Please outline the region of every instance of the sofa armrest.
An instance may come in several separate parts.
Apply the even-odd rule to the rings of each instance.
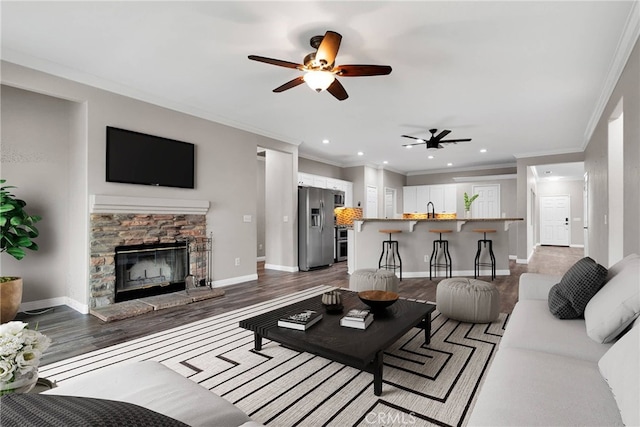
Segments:
[[[562,279],[562,276],[558,275],[553,275],[533,273],[524,273],[520,276],[519,283],[519,300],[532,299],[547,300],[550,289]]]
[[[243,425],[253,427],[260,424],[250,423],[251,419],[237,407],[200,385],[158,362],[149,361],[122,363],[103,368],[59,382],[58,386],[42,393],[49,394],[97,398],[122,401],[135,404],[171,417],[191,426],[237,427]]]

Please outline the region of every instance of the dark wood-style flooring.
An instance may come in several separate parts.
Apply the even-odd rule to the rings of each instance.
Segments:
[[[264,269],[264,263],[258,263],[258,280],[225,287],[225,296],[183,306],[165,309],[110,323],[106,323],[91,315],[81,314],[66,306],[59,306],[30,315],[21,312],[16,319],[27,322],[52,339],[53,344],[45,353],[42,360],[43,365],[106,347],[246,306],[315,286],[326,285],[348,288],[349,277],[345,261],[328,268],[306,272],[290,273]],[[501,293],[501,312],[510,313],[518,298],[518,281],[521,273],[530,272],[562,275],[571,265],[583,257],[583,250],[579,248],[553,247],[546,246],[538,248],[527,266],[510,261],[511,276],[498,276],[494,282]],[[404,278],[400,283],[399,292],[401,296],[430,301],[435,301],[437,283],[443,279],[431,280],[424,278]]]

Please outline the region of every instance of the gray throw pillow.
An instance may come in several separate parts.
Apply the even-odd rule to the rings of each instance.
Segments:
[[[589,301],[598,291],[604,285],[607,275],[607,269],[597,263],[589,257],[585,257],[577,262],[565,273],[560,282],[552,287],[549,293],[548,302],[550,312],[556,317],[562,319],[570,319],[582,317],[586,306]]]

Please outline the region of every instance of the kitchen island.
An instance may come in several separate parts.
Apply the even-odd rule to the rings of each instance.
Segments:
[[[493,250],[496,262],[496,275],[509,275],[509,226],[515,222],[524,220],[520,218],[426,219],[384,219],[364,218],[354,221],[353,230],[349,231],[348,271],[351,273],[356,270],[367,268],[377,268],[382,249],[382,241],[389,239],[389,234],[383,234],[380,230],[396,229],[403,232],[394,234],[392,238],[398,241],[400,256],[402,260],[402,278],[429,277],[429,264],[433,248],[433,241],[439,239],[439,234],[430,232],[433,229],[443,229],[453,231],[442,235],[442,239],[449,240],[449,251],[452,261],[452,276],[474,276],[474,262],[478,246],[477,242],[484,234],[472,231],[476,229],[495,229],[496,233],[487,233],[487,239],[493,240]],[[489,267],[482,267],[480,278],[490,280],[491,273]],[[489,262],[488,252],[483,251],[481,262]],[[434,278],[445,276],[445,270],[440,268]]]

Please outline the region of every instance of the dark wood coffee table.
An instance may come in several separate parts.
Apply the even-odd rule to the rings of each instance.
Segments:
[[[256,351],[261,350],[263,337],[294,349],[311,353],[374,374],[374,392],[378,397],[382,391],[383,357],[384,351],[411,329],[417,327],[424,329],[425,344],[430,344],[431,325],[430,316],[436,307],[432,304],[415,302],[401,299],[382,311],[374,313],[374,320],[366,330],[362,330],[340,326],[340,320],[350,308],[368,308],[358,297],[356,292],[341,290],[344,309],[342,313],[334,314],[326,313],[321,301],[321,295],[274,310],[239,322],[239,326],[254,332],[254,347]],[[308,309],[323,312],[323,319],[305,331],[294,330],[276,326],[278,319],[286,315],[296,313]]]

